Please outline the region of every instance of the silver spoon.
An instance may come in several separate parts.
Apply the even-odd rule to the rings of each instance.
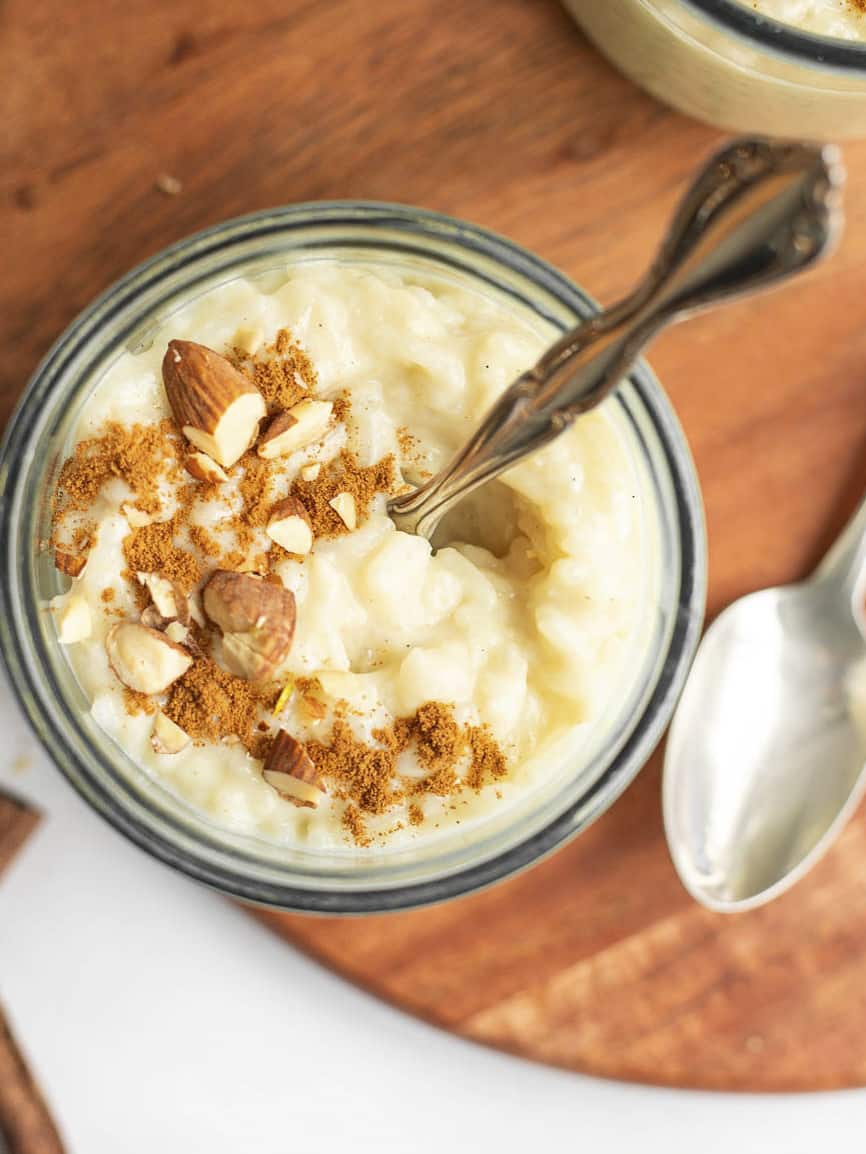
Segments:
[[[852,676],[859,662],[866,661],[864,638],[864,583],[866,555],[866,499],[810,580],[799,584],[763,590],[738,600],[717,618],[702,641],[671,728],[665,760],[663,802],[666,833],[675,865],[687,890],[707,907],[727,913],[756,907],[780,895],[806,873],[836,837],[866,789],[866,678],[859,721]]]
[[[463,497],[563,432],[577,417],[599,403],[628,372],[645,346],[667,325],[727,299],[775,284],[810,266],[830,249],[841,227],[840,190],[844,172],[834,146],[756,139],[736,141],[707,162],[680,204],[653,265],[635,290],[624,300],[570,330],[501,395],[472,437],[443,470],[417,489],[389,501],[389,512],[399,529],[431,538],[442,516]]]

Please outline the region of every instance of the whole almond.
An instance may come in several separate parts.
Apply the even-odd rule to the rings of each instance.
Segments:
[[[205,346],[190,341],[172,340],[163,359],[162,372],[167,397],[175,418],[183,433],[194,446],[225,468],[232,466],[255,440],[260,423],[266,413],[265,401],[253,383],[224,357]]]
[[[203,592],[202,603],[207,617],[223,631],[222,658],[230,672],[251,681],[261,680],[273,675],[290,650],[295,628],[296,608],[294,595],[280,584],[250,573],[218,570],[210,579]]]

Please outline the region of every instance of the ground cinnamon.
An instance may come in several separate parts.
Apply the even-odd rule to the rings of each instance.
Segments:
[[[291,492],[305,506],[315,538],[334,538],[348,533],[349,529],[329,502],[341,493],[349,493],[354,499],[358,525],[362,524],[369,514],[372,502],[377,493],[388,493],[392,491],[396,478],[396,468],[393,454],[389,454],[374,465],[362,467],[352,452],[344,449],[334,460],[326,464],[314,480],[305,482],[300,476],[293,483]]]
[[[167,419],[153,425],[136,424],[128,428],[115,421],[108,422],[102,435],[80,441],[61,470],[56,489],[55,500],[56,509],[55,524],[71,510],[82,511],[90,508],[104,484],[113,477],[121,478],[135,494],[134,505],[146,514],[159,511],[158,485],[161,477],[177,476],[179,455],[181,451],[181,434],[174,422]]]
[[[424,704],[412,716],[396,719],[392,725],[374,731],[372,745],[356,737],[345,717],[336,718],[329,740],[306,743],[306,751],[336,796],[350,802],[351,817],[343,817],[344,828],[362,845],[370,844],[364,814],[381,815],[407,797],[435,796],[440,797],[458,796],[466,788],[477,790],[508,772],[505,756],[489,729],[479,726],[460,727],[454,716],[453,707],[447,703],[432,701]],[[398,774],[398,755],[411,746],[426,775],[420,779]],[[424,819],[423,809],[416,800],[407,807],[410,825],[419,825]],[[463,777],[457,771],[468,755],[469,765]],[[356,826],[360,831],[361,841],[353,834]]]
[[[163,712],[194,740],[217,743],[228,737],[236,737],[249,749],[257,736],[254,731],[259,718],[265,691],[248,682],[223,670],[207,655],[194,662],[192,666],[171,688]]]
[[[155,523],[132,529],[123,542],[123,554],[130,571],[123,576],[133,581],[137,572],[157,573],[176,583],[184,593],[188,593],[202,580],[201,566],[192,553],[175,545],[174,539],[180,528],[175,518],[167,522]]]
[[[307,354],[294,340],[289,330],[283,329],[278,332],[274,342],[259,353],[248,359],[241,350],[234,350],[240,368],[245,368],[264,397],[270,412],[285,411],[315,390],[317,382],[316,370]]]

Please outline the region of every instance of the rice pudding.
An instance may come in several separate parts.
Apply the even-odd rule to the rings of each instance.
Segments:
[[[123,353],[89,392],[56,487],[53,549],[71,587],[50,605],[60,637],[96,720],[135,765],[222,827],[293,846],[363,850],[425,838],[492,812],[580,757],[629,682],[656,585],[655,558],[643,521],[641,486],[616,419],[606,404],[480,493],[471,528],[435,552],[425,539],[397,531],[386,512],[386,499],[440,469],[511,380],[535,361],[549,339],[500,302],[443,279],[324,261],[291,266],[276,286],[240,279],[207,290],[156,328],[144,349]]]
[[[825,37],[852,40],[866,39],[866,4],[861,0],[740,0],[745,6],[779,21]]]
[[[698,118],[732,131],[832,140],[866,135],[866,52],[858,59],[866,33],[866,14],[858,0],[722,0],[706,8],[684,0],[563,0],[591,39],[621,71],[660,100]],[[825,46],[802,37],[780,37],[780,29],[762,16],[789,24],[790,28],[836,41]]]

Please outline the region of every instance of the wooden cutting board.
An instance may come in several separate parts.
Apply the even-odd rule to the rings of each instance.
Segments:
[[[683,182],[720,135],[661,107],[618,76],[590,49],[555,0],[260,0],[197,4],[189,0],[129,0],[125,3],[8,0],[0,9],[2,240],[0,414],[4,417],[47,345],[98,290],[156,248],[227,216],[287,201],[352,196],[415,202],[480,222],[541,253],[608,302],[628,288],[647,260]],[[798,1089],[866,1084],[866,815],[855,820],[829,858],[797,890],[766,910],[730,919],[703,913],[683,893],[667,860],[659,814],[657,758],[616,807],[577,842],[526,874],[479,896],[438,909],[356,922],[261,914],[276,931],[382,997],[468,1038],[579,1071],[674,1085],[758,1089]],[[710,613],[750,589],[802,576],[817,560],[866,484],[866,144],[847,147],[849,228],[835,260],[780,295],[734,306],[665,336],[652,355],[690,438],[704,488],[711,548]]]

